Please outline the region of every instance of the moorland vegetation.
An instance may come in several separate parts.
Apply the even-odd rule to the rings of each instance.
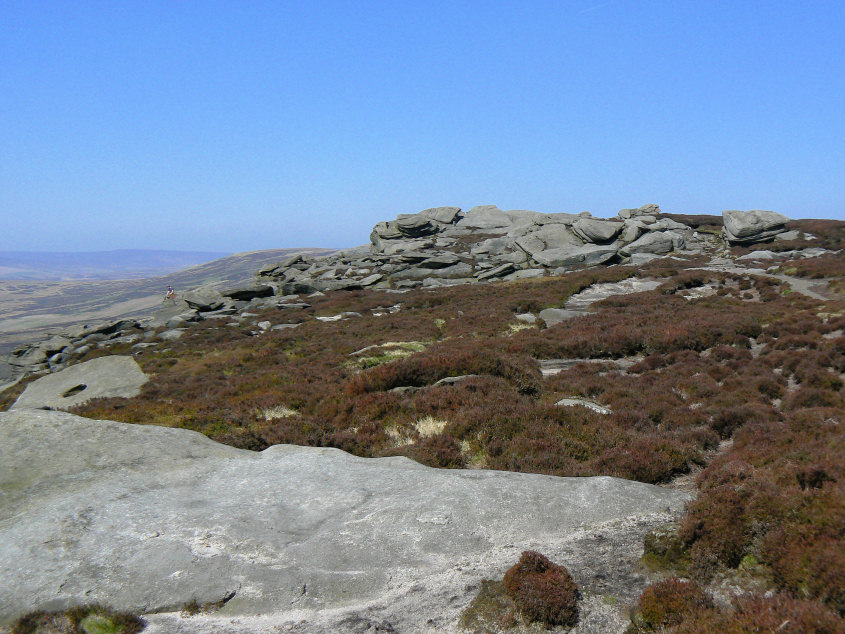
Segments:
[[[380,290],[335,292],[313,297],[295,320],[281,309],[264,309],[254,321],[300,322],[296,328],[266,331],[213,319],[192,324],[183,337],[135,356],[151,379],[137,398],[93,400],[75,411],[88,417],[193,429],[229,445],[257,451],[278,443],[334,447],[365,457],[403,455],[435,467],[496,469],[567,476],[610,475],[670,486],[681,476],[693,477],[698,492],[677,527],[646,541],[646,561],[666,577],[641,595],[632,631],[752,631],[749,624],[792,622],[791,631],[842,631],[845,612],[845,389],[845,294],[843,290],[845,222],[797,221],[791,227],[819,236],[818,246],[841,251],[817,258],[780,261],[770,275],[702,269],[707,257],[660,259],[639,267],[617,266],[512,282],[415,290],[400,294]],[[516,320],[516,315],[564,305],[568,298],[591,285],[636,277],[661,280],[656,290],[601,300],[586,314],[548,327]],[[778,274],[826,281],[827,302],[796,293]],[[729,606],[714,601],[710,591],[729,585],[747,590]],[[555,404],[572,396],[600,404],[611,413]],[[572,359],[568,368],[543,376],[537,361]],[[758,249],[796,249],[788,242],[732,248],[733,257]],[[342,322],[314,319],[347,313]]]

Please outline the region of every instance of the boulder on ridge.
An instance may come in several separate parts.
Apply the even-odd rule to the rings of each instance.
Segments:
[[[786,224],[790,218],[776,212],[760,210],[743,211],[735,210],[723,211],[724,234],[727,241],[732,244],[748,244],[770,240],[780,233],[786,231]]]

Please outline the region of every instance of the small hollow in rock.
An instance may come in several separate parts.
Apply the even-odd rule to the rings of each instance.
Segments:
[[[63,398],[67,398],[75,395],[87,389],[87,385],[83,384],[79,384],[66,390],[62,395]]]

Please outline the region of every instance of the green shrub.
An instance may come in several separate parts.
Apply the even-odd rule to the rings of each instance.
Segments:
[[[142,619],[134,615],[117,611],[98,605],[78,606],[62,612],[34,612],[23,616],[12,625],[12,634],[135,634],[142,631],[146,625]]]

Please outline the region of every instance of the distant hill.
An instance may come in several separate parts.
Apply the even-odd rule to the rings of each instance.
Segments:
[[[17,343],[36,339],[50,330],[62,326],[122,316],[140,316],[148,313],[161,302],[167,285],[172,285],[179,292],[207,284],[212,284],[219,287],[235,286],[252,282],[256,271],[264,265],[280,261],[296,253],[327,254],[334,250],[315,248],[288,248],[239,253],[170,273],[153,275],[139,279],[104,279],[107,270],[102,270],[90,279],[62,280],[38,279],[0,280],[0,356],[7,354]],[[114,252],[105,252],[103,262],[114,261]],[[168,253],[164,252],[130,252],[135,253]]]
[[[0,251],[0,280],[68,280],[91,279],[125,279],[142,278],[165,274],[222,258],[230,254],[223,252],[198,251],[138,250],[113,250],[92,252],[48,252]]]

